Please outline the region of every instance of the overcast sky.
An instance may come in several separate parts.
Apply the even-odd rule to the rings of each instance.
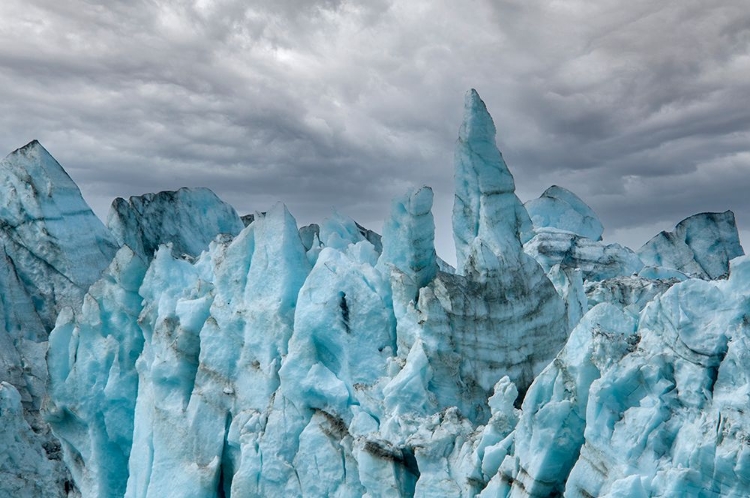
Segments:
[[[89,203],[103,219],[113,198],[187,186],[208,186],[243,214],[284,201],[301,225],[322,220],[333,208],[377,230],[389,210],[390,199],[412,185],[430,184],[435,190],[438,253],[452,260],[451,224],[453,147],[461,120],[464,91],[476,87],[496,121],[499,145],[516,180],[518,196],[529,201],[553,183],[572,189],[595,209],[605,225],[605,240],[636,246],[695,212],[734,210],[747,243],[750,226],[750,11],[746,0],[604,0],[410,1],[194,0],[1,0],[0,17],[0,156],[38,138],[75,179]]]

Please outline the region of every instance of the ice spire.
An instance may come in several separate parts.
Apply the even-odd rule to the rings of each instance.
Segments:
[[[515,193],[514,181],[495,143],[496,128],[492,119],[476,90],[472,89],[465,96],[464,120],[460,129],[454,157],[456,190],[453,213],[453,227],[459,273],[464,273],[472,250],[472,246],[481,242],[497,255],[519,253],[523,242],[528,239],[532,229],[529,217]]]
[[[423,287],[433,280],[437,272],[437,263],[434,242],[434,232],[435,228],[433,216],[431,210],[433,202],[433,192],[430,187],[424,186],[409,191],[405,194],[393,200],[390,217],[384,225],[383,238],[383,250],[379,264],[390,264],[412,277],[417,288]]]

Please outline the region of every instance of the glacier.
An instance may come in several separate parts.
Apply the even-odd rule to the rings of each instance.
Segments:
[[[463,122],[456,141],[453,226],[458,265],[453,268],[436,255],[432,188],[418,185],[394,199],[380,235],[338,212],[315,224],[301,227],[283,203],[243,216],[207,189],[191,188],[114,200],[105,226],[97,219],[66,172],[37,141],[14,152],[0,163],[3,179],[0,233],[5,259],[0,274],[0,416],[0,496],[136,497],[355,496],[609,497],[644,496],[750,496],[750,307],[750,257],[744,257],[733,213],[700,213],[653,238],[637,251],[603,241],[604,227],[594,211],[573,192],[555,185],[524,205],[515,193],[515,181],[495,143],[496,125],[476,90],[465,95]]]

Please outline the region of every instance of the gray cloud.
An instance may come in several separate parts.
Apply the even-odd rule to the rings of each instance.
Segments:
[[[743,230],[750,229],[750,146],[750,109],[744,104],[750,92],[750,14],[741,0],[731,0],[709,7],[697,0],[653,2],[521,0],[456,2],[242,1],[238,0],[34,1],[6,0],[0,6],[0,147],[9,152],[36,137],[60,160],[101,217],[114,197],[188,186],[208,186],[242,212],[263,210],[277,200],[284,200],[302,224],[322,219],[332,207],[378,229],[393,196],[418,183],[435,187],[439,252],[450,256],[450,205],[452,201],[452,148],[460,122],[463,91],[478,88],[498,124],[498,141],[524,199],[533,198],[553,182],[575,190],[602,216],[608,238],[638,246],[653,230],[672,227],[679,219],[702,210],[734,209]]]

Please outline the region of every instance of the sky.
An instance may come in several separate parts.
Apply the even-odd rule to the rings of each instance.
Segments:
[[[243,214],[284,202],[301,225],[321,221],[335,209],[378,231],[388,214],[391,199],[413,186],[431,185],[435,192],[436,245],[439,255],[452,261],[453,149],[461,121],[464,92],[476,87],[498,126],[497,142],[516,181],[517,195],[524,201],[537,197],[553,183],[574,191],[598,213],[605,227],[604,240],[634,247],[696,212],[734,210],[743,240],[750,240],[750,13],[745,0],[597,0],[428,0],[391,1],[285,0],[1,0],[0,13],[0,156],[37,138],[66,169],[96,213],[104,219],[112,199],[187,186],[207,186]]]

